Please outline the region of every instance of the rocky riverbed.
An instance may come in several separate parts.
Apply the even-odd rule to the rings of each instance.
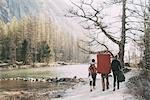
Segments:
[[[59,99],[64,97],[66,93],[66,91],[74,88],[79,85],[82,85],[87,83],[88,67],[88,65],[66,65],[64,66],[52,67],[46,66],[48,67],[43,67],[26,69],[6,70],[1,71],[0,74],[0,100],[50,100],[53,98],[59,98]]]
[[[75,78],[77,77],[69,78],[46,78],[39,79],[29,78],[18,78],[20,77],[16,78],[1,79],[0,84],[1,82],[0,91],[0,100],[49,100],[53,98],[58,98],[63,97],[67,89],[73,89],[75,85],[80,84],[84,84],[86,83],[85,79],[81,78]]]

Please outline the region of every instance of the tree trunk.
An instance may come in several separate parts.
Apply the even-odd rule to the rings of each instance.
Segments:
[[[122,26],[121,39],[119,46],[119,52],[118,56],[119,54],[119,59],[121,62],[123,69],[124,67],[124,55],[125,49],[124,51],[125,47],[125,43],[126,33],[126,25],[125,27],[126,23],[126,0],[123,0],[122,14]]]
[[[119,52],[118,56],[119,54],[119,59],[121,63],[123,69],[124,67],[124,51],[125,45],[124,44],[120,44],[119,47]]]
[[[150,13],[150,9],[146,8],[148,9],[148,11],[147,15],[145,11],[144,16],[144,22],[145,20],[144,25],[144,31],[145,29],[144,36],[144,48],[145,46],[144,55],[144,60],[143,58],[144,62],[144,69],[145,71],[149,70],[150,72],[150,16],[149,18]],[[149,2],[149,7],[150,5],[150,0]]]
[[[13,39],[11,40],[10,49],[10,54],[11,52],[10,58],[11,60],[11,64],[15,64],[16,62],[16,44],[15,44]]]

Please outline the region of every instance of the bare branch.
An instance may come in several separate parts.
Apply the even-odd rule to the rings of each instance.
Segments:
[[[81,12],[82,10],[83,16],[86,16],[86,14],[83,8],[82,7],[82,2],[80,6],[75,3],[72,1],[70,2],[79,9],[80,9]],[[79,15],[77,11],[75,13],[73,10],[69,13],[74,13],[74,15]],[[81,14],[80,16],[82,16]]]
[[[91,43],[95,41],[99,44],[97,45],[101,45],[105,47],[106,49],[106,50],[94,52],[95,51],[91,51],[81,47],[81,45],[80,47],[78,43],[78,46],[79,48],[85,51],[90,53],[91,54],[98,53],[102,53],[109,52],[107,53],[111,54],[112,58],[114,55],[113,54],[109,49],[104,43],[100,43],[97,39],[93,37],[87,36],[88,37],[93,40],[90,42],[86,42],[88,41],[80,40],[83,42]]]
[[[104,53],[108,53],[113,57],[114,57],[113,53],[107,50],[99,51],[94,51],[88,50],[82,47],[78,44],[78,46],[82,51],[83,53],[88,54],[93,54]]]
[[[135,39],[129,36],[125,36],[135,42],[140,41],[140,40]]]
[[[137,10],[137,7],[135,10],[127,8],[126,9],[132,13],[128,16],[130,17],[134,15],[132,14],[137,14],[139,16],[143,18],[143,15],[139,13],[141,12]],[[135,17],[137,17],[136,15]]]
[[[100,12],[100,11],[95,9],[91,4],[89,4],[82,2],[82,3],[87,5],[91,7],[95,12],[94,16],[87,16],[83,8],[81,7],[83,6],[80,6],[72,2],[79,10],[82,10],[80,11],[84,14],[80,14],[76,11],[72,10],[68,13],[72,14],[77,17],[80,17],[89,21],[93,22],[94,24],[97,28],[97,29],[101,29],[102,32],[111,40],[115,43],[118,44],[120,44],[120,41],[118,41],[114,38],[113,37],[112,35],[111,35],[105,30],[106,26],[103,26],[100,20],[97,20],[100,18],[96,15],[101,13]],[[94,19],[95,16],[96,19]]]
[[[80,46],[79,43],[77,45],[80,49],[86,53],[91,54],[96,54],[96,52],[94,51],[88,50]]]
[[[144,32],[144,30],[131,27],[126,29],[127,31],[130,30],[134,30],[142,32]]]
[[[127,2],[127,4],[130,4],[135,5],[141,7],[145,7],[146,8],[148,6],[140,4],[131,2]]]
[[[118,44],[120,44],[120,41],[117,41],[117,40],[112,37],[114,36],[112,36],[106,32],[106,31],[103,26],[99,23],[97,21],[97,26],[99,26],[103,33],[111,40],[115,43]]]

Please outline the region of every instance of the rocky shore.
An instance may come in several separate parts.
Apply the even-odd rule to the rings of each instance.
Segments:
[[[34,68],[45,67],[53,67],[62,66],[62,65],[55,62],[56,63],[45,64],[47,63],[37,63],[28,65],[18,64],[14,64],[4,63],[0,63],[0,71],[9,70],[22,69]]]
[[[73,89],[75,85],[80,84],[85,84],[86,82],[86,80],[81,78],[77,78],[76,76],[72,78],[40,78],[19,78],[21,77],[13,78],[9,78],[1,79],[1,84],[5,83],[5,82],[9,81],[10,84],[10,81],[15,81],[15,83],[19,81],[24,82],[28,82],[28,84],[27,88],[13,88],[6,91],[5,90],[1,92],[0,93],[0,100],[51,100],[53,98],[62,98],[65,93],[67,89]],[[32,86],[30,86],[31,84],[32,82]],[[2,87],[1,89],[3,89]]]
[[[78,80],[76,76],[72,77],[74,78],[56,78],[58,77],[54,78],[29,78],[31,77],[24,78],[20,77],[14,78],[4,78],[0,79],[0,81],[11,80],[20,80],[34,82],[49,82],[49,83],[53,82],[57,83],[58,82],[74,82],[77,83],[86,81],[82,78],[78,78]]]

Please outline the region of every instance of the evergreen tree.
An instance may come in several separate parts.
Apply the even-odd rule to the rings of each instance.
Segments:
[[[1,59],[5,61],[10,59],[10,45],[9,47],[11,39],[8,37],[4,37],[1,42],[2,44],[1,58]]]
[[[42,41],[41,44],[38,49],[38,57],[37,57],[40,62],[44,62],[44,61],[48,62],[50,55],[50,50],[49,46],[46,41]]]
[[[25,41],[24,39],[22,43],[21,52],[22,60],[24,64],[27,64],[27,54],[28,46],[28,42],[25,38]]]

